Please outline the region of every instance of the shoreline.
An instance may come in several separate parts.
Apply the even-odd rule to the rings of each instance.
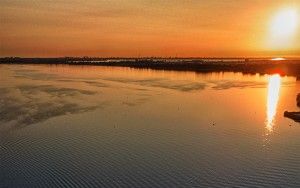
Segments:
[[[219,58],[215,59],[199,59],[187,58],[183,59],[179,58],[118,58],[0,58],[0,64],[38,64],[61,65],[82,65],[105,66],[110,66],[125,67],[143,69],[165,70],[182,71],[205,72],[239,72],[247,74],[276,74],[300,77],[300,60],[288,60],[274,61],[267,59],[253,59],[233,58],[223,59]]]

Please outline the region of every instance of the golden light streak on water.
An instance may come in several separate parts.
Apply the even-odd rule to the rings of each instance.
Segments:
[[[276,75],[269,76],[268,81],[268,88],[267,101],[267,114],[266,123],[266,127],[268,131],[272,132],[273,130],[274,123],[277,110],[277,107],[279,98],[281,83],[281,79],[280,75],[276,74]]]

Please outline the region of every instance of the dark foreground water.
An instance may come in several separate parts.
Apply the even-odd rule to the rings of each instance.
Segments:
[[[297,110],[295,99],[300,89],[300,82],[293,77],[281,77],[277,75],[245,75],[238,73],[202,73],[143,70],[125,68],[68,66],[0,65],[0,146],[1,162],[0,187],[139,187],[300,187],[300,125],[283,117],[284,110]]]

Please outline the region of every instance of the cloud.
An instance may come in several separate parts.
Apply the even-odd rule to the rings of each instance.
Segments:
[[[13,76],[16,78],[23,78],[35,80],[52,80],[57,78],[57,75],[49,73],[42,73],[35,70],[33,70],[27,69],[29,70],[23,69],[16,69],[18,70],[14,70],[15,75]]]
[[[58,88],[51,85],[40,85],[36,86],[26,85],[23,85],[18,87],[18,89],[23,93],[21,94],[30,95],[38,94],[39,92],[43,92],[48,94],[51,96],[59,97],[70,96],[74,96],[79,94],[88,95],[92,95],[98,93],[94,91],[83,90],[79,89],[67,88]]]
[[[100,87],[109,87],[109,85],[102,82],[96,81],[82,81],[85,83],[89,84],[93,86]]]
[[[49,85],[39,85],[35,86],[25,85],[9,88],[0,88],[0,123],[10,124],[14,127],[20,128],[21,127],[42,122],[54,117],[70,114],[75,114],[82,113],[94,110],[103,106],[106,103],[90,104],[82,99],[86,96],[93,95],[98,92],[77,89],[60,87],[56,87]]]
[[[201,90],[205,89],[206,85],[205,83],[195,82],[175,80],[174,81],[166,79],[156,78],[158,79],[133,79],[115,78],[103,78],[110,81],[114,81],[118,82],[134,84],[143,86],[152,87],[156,87],[165,89],[169,89],[181,91],[186,92],[192,91]]]
[[[225,81],[221,81],[211,82],[215,85],[213,85],[212,88],[218,90],[222,90],[234,88],[241,88],[239,89],[248,88],[264,88],[266,87],[266,83],[264,82],[246,81],[237,81],[223,80]]]
[[[266,87],[268,83],[267,82],[259,81],[246,81],[228,80],[222,80],[220,81],[210,81],[212,82],[209,82],[213,84],[211,88],[213,89],[220,90],[224,90],[234,88],[244,89],[245,88],[266,88]],[[285,81],[281,83],[281,86],[289,86],[295,84],[292,82]]]

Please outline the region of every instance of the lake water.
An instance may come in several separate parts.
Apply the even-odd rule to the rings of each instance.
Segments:
[[[111,67],[81,66],[17,65],[0,65],[0,121],[1,187],[166,187],[287,187],[300,187],[300,125],[283,117],[284,110],[297,111],[296,96],[300,91],[300,82],[294,77],[281,77],[277,75],[244,75],[240,73],[204,73],[147,70]]]

